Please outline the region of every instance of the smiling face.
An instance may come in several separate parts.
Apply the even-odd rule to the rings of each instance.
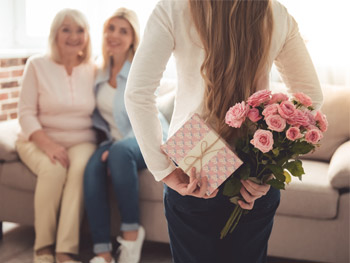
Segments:
[[[110,56],[117,55],[126,55],[134,41],[134,34],[133,29],[129,22],[125,19],[116,17],[110,20],[106,27],[104,34],[104,43],[106,50]]]
[[[61,56],[78,56],[81,51],[86,47],[88,40],[88,35],[85,29],[81,26],[77,24],[74,20],[67,16],[58,30],[56,38],[57,47]]]

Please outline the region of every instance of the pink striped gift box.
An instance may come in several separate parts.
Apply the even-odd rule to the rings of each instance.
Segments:
[[[197,177],[200,179],[203,175],[208,178],[209,185],[207,195],[209,195],[223,183],[234,171],[238,169],[242,162],[234,152],[230,148],[222,138],[202,120],[198,114],[194,114],[180,129],[161,146],[161,148],[185,173],[189,174],[192,167],[196,167]]]

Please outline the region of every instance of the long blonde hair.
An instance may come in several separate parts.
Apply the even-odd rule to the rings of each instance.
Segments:
[[[122,7],[116,10],[105,22],[103,26],[103,37],[102,46],[103,64],[103,68],[106,68],[110,60],[110,56],[106,48],[106,44],[104,36],[111,19],[115,18],[119,18],[124,19],[130,24],[133,30],[133,42],[129,49],[128,60],[132,61],[140,41],[140,30],[139,21],[136,13],[132,10]]]
[[[225,123],[225,116],[228,109],[236,103],[246,99],[256,90],[259,79],[266,73],[266,69],[273,27],[273,20],[270,0],[232,0],[228,1],[222,0],[189,0],[190,7],[192,18],[204,48],[205,54],[205,58],[200,70],[206,86],[204,101],[204,115],[209,122],[215,125],[214,127],[225,139],[229,140],[236,134],[235,129],[230,128]]]

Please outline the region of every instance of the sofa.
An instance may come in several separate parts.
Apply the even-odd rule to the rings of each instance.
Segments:
[[[305,156],[303,162],[306,173],[301,182],[294,180],[288,185],[287,190],[281,192],[281,202],[276,215],[274,225],[269,244],[268,255],[276,257],[290,258],[318,262],[349,262],[349,211],[350,146],[349,121],[350,89],[329,87],[325,89],[325,102],[322,109],[327,116],[330,126],[321,142],[321,146],[314,154]],[[33,225],[33,201],[36,177],[18,158],[15,148],[16,135],[19,128],[17,119],[0,123],[0,222],[8,221],[26,225]],[[163,191],[162,183],[156,182],[148,170],[140,170],[140,220],[146,231],[146,240],[160,242],[169,242],[162,201]],[[164,81],[161,85],[159,96],[159,108],[170,122],[174,103],[174,91],[175,83],[171,81]],[[120,221],[114,196],[110,194],[112,213],[112,236],[117,234]],[[109,193],[113,192],[109,188]]]

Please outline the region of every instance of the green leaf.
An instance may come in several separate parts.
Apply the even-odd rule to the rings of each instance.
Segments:
[[[296,161],[292,161],[285,164],[283,168],[286,169],[294,176],[301,178],[302,175],[305,174],[304,170],[302,166],[302,162],[299,160],[294,160]]]
[[[261,164],[265,165],[269,162],[267,160],[261,160]]]
[[[277,189],[285,189],[285,186],[284,182],[282,182],[276,179],[272,179],[266,182],[266,183]]]
[[[315,146],[305,141],[297,141],[292,145],[291,150],[292,152],[296,154],[306,154],[308,153],[315,148]]]
[[[282,167],[290,158],[291,160],[291,156],[287,155],[283,157],[282,156],[279,160],[278,158],[277,165],[278,165]]]
[[[245,179],[246,180],[250,176],[251,168],[249,163],[247,162],[246,162],[240,166],[234,173],[234,174],[239,175],[239,176],[241,179]]]
[[[235,196],[238,195],[241,188],[241,184],[240,180],[234,177],[229,178],[231,179],[226,180],[225,185],[224,183],[223,195],[231,197],[231,196]]]
[[[283,173],[283,168],[281,166],[272,164],[268,164],[270,165],[267,165],[267,169],[268,169],[273,173],[277,180],[283,182],[285,181],[285,177]]]
[[[290,173],[286,170],[284,170],[285,181],[288,185],[290,183],[292,179],[291,180],[291,176]]]
[[[279,154],[279,149],[278,148],[274,148],[272,151],[274,155],[274,156],[278,156]]]

